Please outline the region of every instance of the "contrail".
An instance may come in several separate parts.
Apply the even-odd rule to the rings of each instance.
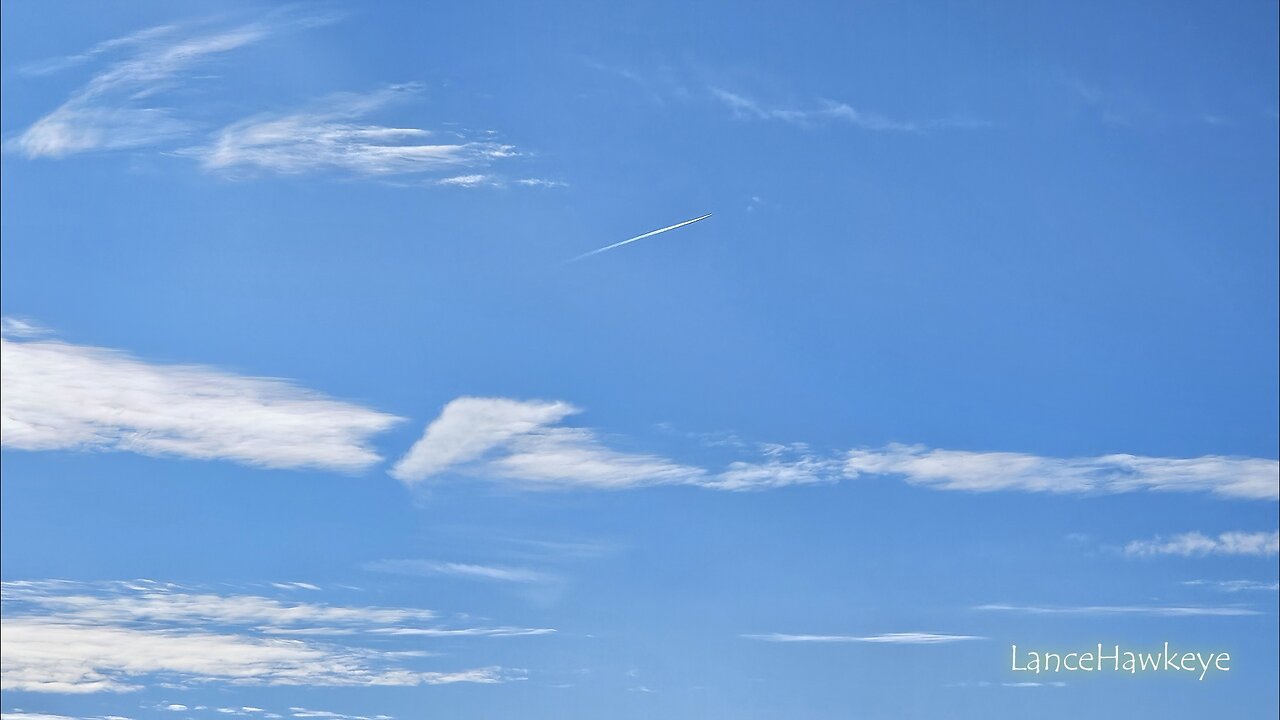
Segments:
[[[702,216],[666,227],[648,232],[638,236],[603,247],[572,258],[569,262],[573,262],[649,237],[683,227],[710,217],[710,213]]]

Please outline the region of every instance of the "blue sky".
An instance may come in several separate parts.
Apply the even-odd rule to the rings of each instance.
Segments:
[[[352,718],[1063,717],[1112,714],[1272,717],[1277,713],[1277,234],[1277,11],[1274,3],[785,4],[409,3],[299,5],[6,3],[2,31],[3,437],[4,718]],[[1232,670],[1216,676],[1012,673],[1009,647],[1055,650],[1117,644],[1151,650],[1163,644],[1232,654]],[[709,213],[710,219],[575,261],[582,253]]]

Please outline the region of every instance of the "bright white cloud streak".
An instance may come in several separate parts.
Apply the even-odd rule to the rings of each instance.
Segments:
[[[49,340],[21,341],[0,338],[0,383],[3,389],[2,430],[4,447],[23,450],[113,450],[201,459],[221,459],[274,468],[314,468],[354,472],[381,461],[369,444],[369,438],[390,428],[400,418],[305,390],[283,380],[239,376],[204,366],[151,364],[113,350]]]

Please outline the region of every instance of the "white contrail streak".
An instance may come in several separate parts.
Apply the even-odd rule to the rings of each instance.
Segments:
[[[603,247],[572,258],[570,262],[579,260],[649,237],[663,233],[689,225],[705,219],[712,215],[709,213],[702,216],[666,227],[648,232],[638,236]]]

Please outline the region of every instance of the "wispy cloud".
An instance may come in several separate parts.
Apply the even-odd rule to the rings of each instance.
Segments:
[[[450,402],[403,459],[390,471],[393,476],[407,483],[415,483],[461,465],[486,476],[542,487],[584,486],[614,488],[640,485],[687,482],[703,474],[700,469],[677,464],[657,456],[621,453],[605,447],[592,430],[555,426],[563,418],[581,411],[565,402],[521,401],[499,398],[463,397]]]
[[[1023,606],[1000,604],[981,605],[974,609],[986,611],[1009,612],[1037,615],[1069,615],[1092,616],[1123,615],[1166,617],[1221,616],[1250,616],[1262,614],[1259,611],[1239,606]]]
[[[122,716],[69,716],[45,713],[20,711],[0,713],[0,720],[131,720]]]
[[[312,718],[330,720],[393,720],[392,716],[384,715],[354,715],[323,710],[315,710],[297,706],[289,707],[289,713],[291,717],[298,718]]]
[[[6,337],[23,338],[30,338],[43,336],[51,334],[50,330],[32,321],[20,318],[6,316],[0,319],[0,334]]]
[[[864,636],[788,634],[779,633],[761,634],[747,634],[740,637],[753,640],[782,643],[861,643],[918,645],[927,644],[938,644],[987,639],[981,636],[947,634],[920,632],[903,632]]]
[[[554,576],[528,568],[439,561],[422,559],[386,559],[368,563],[364,568],[376,572],[415,576],[428,576],[432,575],[457,577],[467,579],[512,583],[540,583],[555,580]]]
[[[38,120],[9,143],[9,147],[29,157],[61,157],[79,152],[137,147],[167,141],[186,134],[190,128],[189,122],[176,116],[171,109],[158,104],[156,95],[168,88],[180,73],[215,56],[238,49],[266,38],[275,28],[270,22],[258,22],[203,32],[183,34],[174,26],[155,27],[97,45],[85,53],[47,67],[53,69],[125,50],[130,52],[98,72],[58,108]]]
[[[894,444],[878,449],[862,449],[849,452],[844,467],[849,478],[877,475],[901,476],[909,483],[944,490],[983,492],[1009,490],[1058,493],[1122,493],[1140,490],[1209,492],[1225,497],[1248,499],[1276,499],[1280,494],[1280,461],[1265,459],[1218,456],[1191,458],[1164,458],[1119,454],[1079,458],[1058,458],[1007,452],[980,452],[932,449],[917,445]]]
[[[393,476],[411,485],[450,471],[537,488],[593,487],[618,489],[663,484],[683,484],[723,490],[744,491],[880,477],[900,477],[912,484],[943,490],[977,492],[1007,491],[1086,494],[1106,494],[1140,491],[1199,491],[1231,498],[1273,500],[1280,494],[1280,462],[1268,459],[1215,456],[1192,458],[1160,458],[1121,454],[1080,458],[1053,458],[1022,453],[943,450],[899,444],[844,452],[816,452],[804,444],[764,445],[754,458],[733,461],[719,471],[650,454],[627,453],[612,449],[596,430],[560,424],[582,410],[566,402],[463,397],[449,403],[405,456],[390,470]],[[734,449],[745,450],[746,443],[734,443]]]
[[[971,128],[988,127],[991,123],[971,118],[956,118],[910,121],[891,118],[881,114],[857,109],[846,103],[824,99],[809,108],[787,107],[767,104],[745,95],[720,88],[712,88],[711,93],[714,98],[729,108],[736,118],[751,120],[778,121],[806,127],[827,123],[839,123],[870,131],[913,132],[944,128]]]
[[[1182,583],[1188,586],[1203,586],[1226,592],[1257,591],[1275,591],[1280,590],[1280,582],[1275,581],[1265,582],[1250,580],[1191,580]]]
[[[369,438],[393,426],[400,418],[305,390],[283,380],[239,376],[204,366],[151,364],[118,351],[51,340],[25,341],[0,338],[0,374],[3,386],[3,445],[20,450],[113,450],[201,459],[224,459],[258,466],[358,471],[381,460],[369,444]]]
[[[215,171],[260,170],[283,174],[296,174],[328,169],[373,176],[446,171],[486,166],[498,160],[518,156],[514,147],[485,138],[469,139],[451,131],[446,139],[439,133],[416,127],[389,126],[364,121],[368,115],[419,91],[416,85],[397,85],[367,94],[342,93],[302,111],[285,114],[263,114],[236,122],[217,132],[211,144],[182,151],[199,159],[204,168]],[[441,184],[472,187],[492,182],[487,174],[473,173],[449,176],[435,182]]]
[[[195,158],[205,170],[239,176],[254,172],[293,175],[328,170],[368,177],[429,173],[443,175],[425,184],[466,188],[507,185],[507,179],[485,170],[497,162],[521,155],[512,145],[495,141],[492,130],[469,135],[458,130],[436,131],[409,124],[385,124],[369,119],[397,102],[419,94],[417,84],[394,85],[369,93],[338,93],[294,110],[259,113],[233,122],[212,118],[207,108],[190,102],[192,70],[217,58],[270,38],[289,27],[309,27],[334,21],[333,16],[303,16],[288,8],[234,27],[216,27],[212,21],[154,27],[99,44],[82,53],[26,68],[27,74],[42,74],[81,64],[107,62],[64,103],[7,142],[6,148],[31,158],[68,156],[76,153],[146,147],[168,149],[173,155]],[[186,106],[178,109],[162,103],[167,91],[177,87],[184,91]],[[552,187],[563,182],[527,177],[513,182],[525,187]],[[206,140],[191,140],[221,126]]]
[[[454,671],[425,670],[404,664],[429,653],[398,653],[353,646],[272,637],[273,624],[304,631],[326,623],[349,631],[374,635],[417,629],[465,636],[520,635],[514,627],[486,633],[484,628],[449,628],[424,625],[435,618],[433,611],[410,608],[340,607],[307,603],[287,603],[256,596],[226,596],[189,592],[175,586],[148,582],[91,584],[50,581],[4,582],[1,643],[5,660],[0,675],[0,686],[7,690],[59,693],[126,692],[157,682],[185,684],[219,682],[235,685],[392,686],[503,682],[515,675],[496,666]]]
[[[1195,531],[1166,538],[1157,537],[1149,540],[1135,540],[1125,545],[1124,554],[1132,556],[1176,555],[1181,556],[1237,555],[1267,557],[1280,553],[1280,532],[1224,532],[1213,538]]]

